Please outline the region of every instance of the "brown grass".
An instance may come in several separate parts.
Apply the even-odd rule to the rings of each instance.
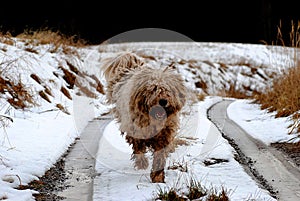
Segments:
[[[217,95],[224,97],[227,97],[239,99],[246,99],[251,98],[252,95],[247,95],[246,91],[248,90],[243,91],[239,89],[236,88],[236,84],[234,83],[235,84],[230,84],[229,88],[228,89],[224,89],[220,91],[219,91]]]
[[[212,192],[208,195],[207,201],[228,201],[230,200],[228,196],[228,193],[223,187],[220,193],[216,192],[218,191]]]
[[[64,74],[63,79],[69,84],[68,88],[71,89],[73,89],[75,84],[76,79],[76,75],[71,72],[65,68],[61,66],[57,67],[62,70]]]
[[[215,188],[207,189],[202,186],[201,182],[200,182],[192,177],[189,181],[186,181],[187,192],[178,192],[178,191],[183,188],[176,189],[178,188],[166,188],[162,189],[159,185],[155,200],[170,201],[179,201],[198,200],[203,200],[203,199],[206,195],[208,197],[204,200],[212,201],[229,201],[228,192],[223,186],[220,192],[218,192]]]
[[[12,35],[8,32],[4,33],[0,32],[0,42],[8,45],[14,45],[15,43],[16,42],[12,39]]]
[[[66,88],[62,86],[61,89],[61,91],[68,99],[72,100],[72,97],[70,93]]]
[[[31,78],[35,80],[38,84],[41,84],[42,82],[38,75],[37,75],[33,73],[33,74],[30,75]]]
[[[39,95],[45,100],[50,103],[51,103],[51,101],[48,96],[44,91],[39,91]]]
[[[291,30],[288,35],[289,36],[284,35],[281,30],[282,30],[282,23],[280,19],[277,29],[277,38],[275,42],[272,42],[273,45],[277,45],[287,47],[285,46],[294,47],[298,48],[300,44],[300,21],[299,21],[296,23],[294,23],[293,19],[291,22]],[[288,40],[288,41],[285,40],[289,39]]]
[[[58,103],[57,105],[56,103],[56,107],[62,111],[63,112],[69,115],[70,115],[70,113],[62,104]]]
[[[290,40],[289,45],[291,48],[295,48],[295,53],[289,56],[294,60],[294,66],[288,68],[288,70],[278,77],[274,79],[271,87],[267,89],[265,93],[258,94],[254,96],[255,102],[261,104],[261,109],[266,109],[271,112],[276,112],[276,117],[285,117],[292,116],[295,125],[291,125],[296,132],[300,132],[300,127],[299,123],[300,119],[300,72],[300,61],[296,53],[299,49],[300,39],[300,21],[296,24],[292,22],[291,26],[291,30],[289,34]],[[278,37],[275,44],[284,46],[287,44],[283,38],[284,37],[281,31],[281,22],[278,28]]]
[[[5,94],[6,93],[10,94],[10,98],[7,98],[7,100],[14,108],[19,109],[24,109],[28,107],[35,106],[36,104],[31,93],[30,89],[26,88],[20,79],[17,84],[12,81],[1,77],[1,73],[0,76],[0,96],[1,98],[1,94]]]
[[[46,27],[47,28],[42,28],[35,30],[24,30],[24,32],[16,36],[16,37],[21,39],[25,39],[30,42],[28,43],[37,44],[53,44],[56,46],[54,47],[67,46],[82,47],[86,45],[87,45],[87,41],[84,40],[75,35],[73,36],[67,36],[59,31],[51,30],[50,28]]]

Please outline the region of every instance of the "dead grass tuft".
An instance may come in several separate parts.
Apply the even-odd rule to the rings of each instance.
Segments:
[[[81,92],[85,95],[90,98],[95,98],[98,96],[93,92],[88,88],[89,87],[83,85],[79,82],[76,82],[76,86],[80,89],[80,92]],[[81,95],[81,93],[77,93],[79,94],[77,95]]]
[[[56,48],[57,49],[62,46],[67,46],[82,47],[86,45],[87,45],[87,41],[84,40],[80,38],[76,35],[71,36],[67,36],[59,31],[51,30],[50,28],[46,27],[45,28],[41,28],[36,30],[29,30],[31,29],[24,30],[24,32],[16,36],[17,38],[29,40],[32,44],[53,44]],[[55,48],[52,50],[55,51]]]
[[[56,103],[56,107],[59,109],[63,112],[69,115],[70,115],[70,113],[63,105],[58,103],[57,105]]]
[[[54,97],[51,90],[46,86],[44,86],[44,89],[45,93],[53,97]]]
[[[44,91],[39,91],[39,95],[45,100],[50,103],[51,103],[51,101],[48,96]]]
[[[15,83],[9,80],[4,78],[0,76],[0,93],[3,94],[7,93],[9,96],[7,99],[7,100],[14,108],[19,109],[24,109],[28,107],[35,106],[36,104],[33,98],[33,96],[30,90],[24,86],[21,80],[18,81],[18,83]]]
[[[200,81],[195,82],[195,86],[196,88],[200,88],[206,93],[207,93],[208,87],[205,81],[202,80]]]
[[[71,94],[70,93],[66,88],[62,86],[61,88],[61,92],[69,99],[72,100]]]
[[[157,198],[155,198],[155,200],[168,201],[185,201],[188,199],[177,194],[176,190],[172,188],[170,189],[163,189],[159,186],[158,192],[157,194]]]
[[[78,68],[68,61],[66,61],[66,62],[68,66],[71,71],[78,75],[79,73],[79,72]]]
[[[10,32],[8,32],[4,33],[0,32],[0,42],[8,45],[14,45],[15,43],[15,42],[12,38],[12,34],[11,36]]]
[[[193,178],[191,178],[188,185],[188,192],[186,196],[190,199],[188,200],[191,200],[198,199],[206,195],[207,193],[206,194],[206,190],[203,186],[202,188],[202,184],[198,181]]]
[[[95,80],[96,84],[96,86],[94,86],[97,92],[98,92],[104,95],[105,94],[104,87],[100,81],[96,76],[92,75],[91,78]]]
[[[38,84],[41,84],[42,82],[40,78],[38,78],[40,77],[35,74],[31,74],[30,77],[35,80]]]
[[[225,190],[226,189],[222,187],[221,193],[220,191],[219,194],[216,190],[212,190],[209,194],[207,198],[207,201],[228,201],[230,200],[228,196],[228,192]]]
[[[39,52],[32,47],[26,47],[24,50],[32,53],[39,54]]]
[[[252,97],[251,95],[247,95],[247,90],[243,91],[242,90],[237,88],[236,85],[231,83],[227,89],[226,88],[224,89],[219,91],[217,95],[224,97],[227,97],[241,99],[247,99]]]
[[[57,67],[62,70],[64,74],[63,77],[64,80],[69,84],[68,88],[71,89],[73,89],[75,84],[76,79],[76,75],[75,75],[71,72],[65,68],[61,66]]]
[[[202,186],[201,182],[197,180],[193,177],[191,177],[190,180],[186,181],[185,183],[187,190],[184,192],[181,190],[186,188],[182,186],[178,189],[173,187],[171,188],[165,187],[164,189],[160,186],[158,186],[157,196],[156,196],[155,200],[170,201],[179,201],[198,200],[202,200],[204,199],[210,201],[229,201],[228,193],[223,186],[222,188],[220,192],[219,192],[214,188],[209,189],[209,190]]]
[[[198,101],[204,101],[204,100],[207,95],[203,93],[197,93],[196,96]]]
[[[282,117],[286,117],[291,116],[294,121],[294,125],[291,125],[292,129],[291,132],[296,130],[296,132],[300,132],[300,124],[299,126],[300,117],[299,113],[300,109],[300,65],[299,58],[297,58],[297,54],[300,43],[300,20],[296,25],[292,20],[291,30],[289,34],[290,40],[289,45],[295,49],[295,53],[290,57],[294,60],[294,66],[289,68],[278,77],[273,79],[272,86],[267,89],[264,93],[257,94],[254,96],[255,102],[260,104],[262,109],[266,109],[270,112],[276,112],[275,118]],[[286,45],[283,34],[281,31],[281,21],[278,28],[278,33],[276,43],[284,46]]]

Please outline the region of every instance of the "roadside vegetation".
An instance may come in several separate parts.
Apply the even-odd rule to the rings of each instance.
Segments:
[[[15,44],[14,43],[13,37],[17,38],[26,40],[26,43],[35,45],[52,44],[58,47],[61,46],[67,46],[82,47],[88,44],[87,40],[82,39],[77,36],[68,36],[64,34],[59,31],[51,30],[50,28],[44,27],[46,28],[42,28],[35,30],[27,29],[23,31],[23,33],[13,36],[10,32],[6,32],[4,33],[0,31],[0,41],[7,44],[11,45]]]
[[[228,201],[230,200],[228,196],[228,191],[223,187],[219,190],[215,188],[207,189],[203,186],[202,186],[201,182],[197,180],[191,176],[190,180],[185,182],[187,186],[182,186],[179,188],[173,187],[169,187],[163,188],[159,186],[156,195],[155,200],[166,201],[184,201],[197,200],[216,201]],[[182,189],[186,189],[183,193]]]
[[[229,88],[219,92],[219,96],[230,97],[240,99],[254,99],[254,103],[257,103],[261,105],[261,109],[267,109],[267,111],[276,113],[275,118],[284,117],[291,117],[293,121],[289,128],[289,133],[300,133],[300,65],[300,58],[297,57],[300,53],[300,20],[296,23],[292,21],[290,26],[291,26],[289,33],[282,33],[282,25],[280,21],[277,30],[277,39],[270,44],[265,43],[266,45],[279,46],[290,48],[294,48],[294,50],[290,56],[293,61],[292,66],[287,66],[286,69],[282,70],[281,74],[274,78],[268,88],[263,92],[259,92],[255,91],[250,95],[245,93],[245,91],[237,90],[234,84],[231,84]]]
[[[295,24],[292,20],[291,25],[291,30],[288,37],[284,35],[281,31],[281,22],[278,27],[278,31],[277,40],[271,45],[277,45],[285,47],[294,48],[294,54],[290,55],[293,60],[293,66],[289,67],[287,71],[283,71],[281,75],[276,78],[272,81],[272,85],[263,93],[257,94],[254,96],[255,102],[261,104],[261,109],[266,109],[270,112],[276,112],[276,117],[286,117],[290,116],[293,120],[294,124],[290,125],[290,133],[300,133],[300,69],[300,58],[298,58],[300,42],[300,20]],[[286,39],[284,39],[290,37],[288,42]]]

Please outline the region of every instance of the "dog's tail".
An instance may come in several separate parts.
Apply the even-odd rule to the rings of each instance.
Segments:
[[[144,65],[143,59],[134,53],[130,52],[123,52],[118,55],[117,56],[112,58],[108,58],[107,60],[102,67],[102,70],[106,81],[110,81],[114,80],[115,82],[122,77],[122,75],[130,70],[140,66]]]

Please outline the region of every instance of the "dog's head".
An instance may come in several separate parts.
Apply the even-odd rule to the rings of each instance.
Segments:
[[[137,89],[133,90],[133,94],[131,95],[132,101],[131,109],[137,110],[144,116],[148,116],[150,121],[159,122],[164,122],[165,120],[173,115],[175,115],[181,110],[185,103],[186,99],[186,89],[182,77],[174,70],[170,68],[162,69],[143,68],[137,72],[133,77]]]

